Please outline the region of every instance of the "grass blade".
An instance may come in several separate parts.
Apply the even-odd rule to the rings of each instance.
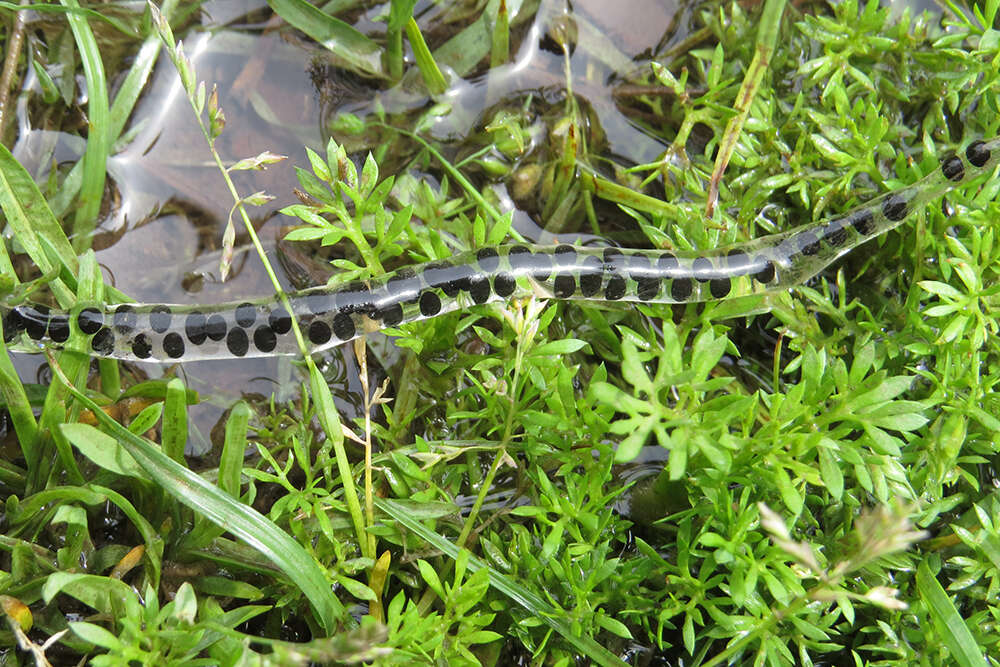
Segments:
[[[382,61],[382,50],[376,43],[347,23],[329,15],[304,0],[268,0],[269,6],[287,22],[307,35],[352,66],[370,75],[385,76]]]
[[[0,335],[0,394],[10,415],[21,451],[27,465],[31,466],[37,463],[34,453],[38,434],[38,428],[28,396],[13,364],[7,349]]]
[[[77,258],[62,229],[30,175],[4,145],[0,144],[0,204],[11,231],[31,259],[43,274],[53,273],[58,267],[52,262],[57,261],[71,273],[76,274],[78,266]],[[74,301],[72,292],[58,279],[51,283],[52,290],[61,307],[69,307]],[[12,269],[9,275],[14,275]]]
[[[311,358],[307,357],[311,395],[315,404],[316,414],[327,436],[331,440],[344,492],[344,498],[354,525],[360,549],[365,556],[373,559],[377,556],[369,551],[364,517],[352,474],[352,469],[345,450],[342,426],[328,385],[322,377]]]
[[[62,7],[41,3],[20,4],[13,2],[0,2],[0,9],[7,10],[12,12],[25,11],[53,14],[73,14],[102,21],[109,25],[126,37],[135,37],[135,30],[124,22],[112,16],[107,16],[95,10],[76,7]]]
[[[108,140],[109,151],[114,149],[130,117],[136,103],[158,59],[161,43],[155,30],[151,30],[131,65],[129,71],[117,92],[110,109]],[[50,205],[56,215],[62,217],[77,196],[82,183],[83,161],[78,161],[62,181],[60,189],[51,198]],[[166,0],[161,8],[162,14],[169,19],[174,11],[178,0]],[[97,13],[88,11],[87,17]]]
[[[137,462],[158,485],[195,512],[229,531],[259,551],[270,560],[292,581],[297,585],[310,602],[319,622],[328,633],[332,633],[338,624],[349,619],[345,607],[332,593],[327,578],[315,561],[298,543],[271,521],[250,507],[236,501],[226,493],[189,469],[180,465],[146,440],[132,433],[106,414],[92,401],[75,387],[67,383],[68,389],[81,404],[92,411],[100,423]],[[50,357],[51,367],[59,373],[55,359]]]
[[[393,81],[397,81],[401,78],[403,70],[402,31],[411,17],[416,0],[391,0],[390,7],[386,28],[386,46],[383,60],[390,76]]]
[[[411,17],[406,24],[405,29],[413,51],[418,67],[421,72],[429,91],[433,95],[439,95],[447,91],[447,81],[435,61],[422,35],[415,19]]]
[[[88,106],[88,134],[86,148],[83,159],[84,170],[79,199],[79,203],[74,220],[74,239],[77,249],[89,248],[91,234],[100,211],[106,179],[106,165],[109,148],[110,115],[106,79],[97,41],[85,17],[76,11],[68,14],[68,21],[80,54],[87,84]],[[64,6],[74,9],[80,9],[77,0],[63,0]]]
[[[110,112],[109,141],[113,145],[123,131],[138,99],[158,59],[161,43],[155,29],[151,27],[148,35],[145,39],[111,105]],[[166,0],[160,9],[165,18],[170,19],[178,0]]]
[[[927,606],[930,615],[938,632],[939,638],[943,640],[956,664],[962,667],[987,667],[987,663],[971,632],[944,589],[931,571],[926,559],[919,564],[916,574],[917,589],[921,599]]]
[[[507,63],[510,59],[509,46],[510,35],[509,14],[505,0],[501,0],[498,9],[493,31],[493,37],[491,46],[490,63],[491,67],[498,67]]]
[[[459,76],[465,76],[471,72],[482,59],[491,53],[493,46],[492,17],[496,16],[499,5],[499,0],[489,0],[477,19],[448,40],[434,51],[434,61],[440,65],[449,67]]]

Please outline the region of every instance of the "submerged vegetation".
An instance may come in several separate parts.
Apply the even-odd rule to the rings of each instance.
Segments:
[[[791,292],[681,306],[519,301],[479,306],[391,330],[393,346],[378,334],[284,368],[276,396],[198,396],[176,366],[153,378],[129,365],[51,349],[38,382],[19,376],[15,356],[0,348],[0,394],[5,409],[0,587],[7,661],[169,664],[353,662],[384,664],[995,664],[1000,648],[1000,474],[999,244],[1000,177],[963,185]],[[607,241],[635,248],[712,249],[833,215],[934,172],[948,152],[1000,133],[1000,2],[948,3],[939,14],[844,3],[686,6],[647,43],[621,46],[587,9],[549,2],[310,4],[277,0],[245,21],[320,44],[311,66],[325,107],[325,144],[310,146],[298,171],[300,203],[284,206],[285,242],[329,261],[336,285],[509,240]],[[174,40],[199,34],[195,3],[164,2],[158,9],[64,1],[59,5],[0,5],[7,48],[0,121],[6,147],[24,139],[12,114],[15,81],[33,73],[20,111],[45,127],[77,134],[77,161],[62,162],[52,153],[31,171],[0,146],[0,192],[5,234],[0,250],[4,304],[30,299],[61,308],[129,299],[128,276],[106,286],[91,244],[114,195],[104,164],[142,130],[128,121],[163,47],[232,198],[232,216],[219,225],[221,275],[232,273],[239,240],[252,244],[276,291],[281,284],[251,216],[275,194],[239,190],[239,174],[283,162],[276,153],[227,154],[227,98]],[[191,408],[200,401],[226,404],[208,457],[190,456]]]

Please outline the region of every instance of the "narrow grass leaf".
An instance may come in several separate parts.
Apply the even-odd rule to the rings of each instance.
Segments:
[[[137,603],[134,592],[129,585],[122,581],[108,577],[95,575],[65,572],[55,572],[47,577],[41,591],[43,599],[48,604],[60,591],[69,595],[100,612],[117,617],[129,611],[136,611]]]
[[[231,597],[252,600],[258,600],[265,597],[263,592],[260,588],[249,583],[218,576],[204,576],[198,578],[194,583],[197,588],[198,592],[221,597]]]
[[[366,553],[368,542],[361,506],[354,483],[352,470],[343,444],[343,429],[328,385],[311,359],[307,357],[307,363],[309,367],[311,393],[315,404],[316,414],[328,438],[332,440],[338,470],[344,490],[344,499],[348,507],[362,551],[368,557],[375,558],[375,553]]]
[[[491,47],[490,62],[491,67],[498,67],[508,62],[509,58],[509,46],[510,36],[509,15],[506,2],[501,1],[497,10],[497,15],[494,24]]]
[[[53,258],[71,273],[76,274],[78,267],[76,254],[31,176],[4,145],[0,144],[0,205],[9,226],[9,231],[17,238],[20,245],[43,274],[48,274],[58,268],[53,262]],[[73,302],[73,294],[58,278],[50,285],[61,307],[69,307]]]
[[[268,0],[269,6],[287,22],[307,35],[352,66],[366,73],[378,76],[384,76],[381,58],[382,50],[376,43],[347,23],[329,15],[304,0]]]
[[[448,40],[434,51],[434,58],[437,63],[451,68],[459,76],[466,76],[486,56],[490,54],[493,46],[493,36],[491,28],[492,17],[496,16],[499,6],[499,0],[489,0],[477,19]]]
[[[240,475],[247,445],[246,437],[250,414],[250,409],[246,402],[240,400],[233,408],[226,423],[225,438],[219,464],[218,486],[232,497],[238,500],[240,488]]]
[[[447,88],[447,82],[425,42],[415,19],[411,17],[406,25],[406,33],[412,47],[417,65],[431,94],[438,95],[444,93]]]
[[[72,444],[85,456],[98,466],[104,469],[119,475],[150,481],[149,477],[128,452],[118,446],[113,438],[87,424],[61,424],[61,431]]]
[[[107,84],[100,50],[95,37],[85,17],[78,13],[69,13],[68,21],[79,51],[87,85],[88,111],[88,135],[83,161],[83,178],[80,191],[79,202],[74,220],[74,235],[77,248],[82,249],[88,246],[99,213],[106,180],[106,166],[109,149],[110,114]],[[77,0],[61,0],[64,6],[75,9],[80,9]]]
[[[184,463],[184,450],[188,433],[187,406],[187,394],[183,382],[178,378],[173,378],[167,383],[164,405],[163,426],[161,442],[164,453],[180,464]]]
[[[98,625],[84,622],[70,622],[68,625],[74,634],[85,641],[105,649],[112,650],[121,650],[124,646],[123,642],[110,632]]]
[[[93,411],[100,423],[139,464],[154,481],[186,506],[237,536],[269,559],[291,580],[295,583],[310,602],[321,626],[328,632],[333,632],[339,622],[347,622],[349,617],[342,603],[333,595],[324,573],[315,561],[299,544],[272,522],[252,508],[238,502],[194,472],[180,465],[144,439],[130,432],[106,414],[91,400],[71,385],[69,390],[81,404]]]
[[[737,95],[736,114],[731,117],[726,127],[720,143],[710,183],[705,214],[707,218],[711,218],[718,198],[719,184],[735,150],[743,128],[748,119],[753,102],[761,88],[764,75],[768,70],[776,44],[786,0],[766,0],[759,22],[755,55],[745,74],[740,90]]]
[[[49,386],[39,419],[39,424],[42,432],[48,431],[57,449],[61,464],[65,467],[68,481],[75,484],[83,484],[85,479],[80,471],[71,445],[59,427],[71,420],[67,419],[67,398],[71,388],[67,384],[86,382],[90,366],[90,358],[73,350],[86,349],[83,334],[74,323],[66,347],[59,355],[60,380],[70,378],[66,382],[54,380]],[[104,294],[104,287],[96,257],[92,251],[87,251],[78,259],[77,299],[88,302],[101,302]],[[47,474],[43,465],[34,469],[39,478]],[[102,409],[94,407],[95,413],[104,414]],[[54,359],[50,358],[50,364],[55,364]]]
[[[129,423],[128,428],[132,432],[140,435],[153,428],[160,419],[163,409],[162,403],[154,403],[145,408]]]
[[[136,31],[127,24],[113,16],[108,16],[100,12],[91,9],[63,7],[41,3],[20,4],[13,2],[0,2],[0,8],[14,12],[23,11],[33,11],[41,13],[62,14],[73,14],[102,21],[114,28],[123,35],[130,38],[136,37]]]
[[[987,667],[987,663],[971,632],[945,591],[931,571],[925,559],[918,566],[916,576],[918,594],[927,607],[940,639],[944,642],[956,664],[962,667]]]
[[[22,453],[28,466],[34,467],[37,457],[35,444],[38,436],[38,425],[34,418],[31,402],[14,366],[5,344],[0,335],[0,398],[4,403],[4,407],[8,412]]]

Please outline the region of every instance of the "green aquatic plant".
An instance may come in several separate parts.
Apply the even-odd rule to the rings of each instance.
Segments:
[[[694,9],[695,31],[630,77],[611,103],[574,76],[569,51],[591,49],[606,62],[622,62],[604,42],[585,43],[586,16],[558,23],[551,36],[574,95],[552,103],[530,92],[489,111],[472,147],[434,133],[435,122],[463,112],[461,97],[410,108],[386,93],[386,106],[329,121],[339,134],[325,156],[310,152],[294,239],[325,242],[343,251],[333,265],[342,279],[323,294],[418,263],[484,249],[520,240],[524,228],[503,214],[497,193],[518,175],[539,219],[564,241],[589,232],[638,248],[689,261],[656,288],[660,298],[686,277],[705,296],[719,276],[697,281],[696,258],[770,237],[798,241],[780,258],[820,273],[741,300],[641,299],[643,282],[628,276],[629,307],[600,301],[476,300],[469,284],[458,309],[421,321],[389,321],[398,356],[382,355],[377,337],[352,346],[363,395],[353,419],[342,419],[305,330],[289,346],[304,364],[297,401],[254,400],[229,406],[217,461],[197,472],[183,465],[188,403],[198,399],[177,380],[133,383],[114,362],[102,361],[89,384],[89,358],[50,348],[51,385],[25,384],[0,354],[0,387],[21,458],[0,462],[6,513],[0,593],[14,638],[41,656],[58,640],[66,651],[99,659],[211,659],[238,645],[248,659],[347,660],[505,664],[513,661],[622,663],[644,655],[699,664],[915,663],[989,664],[996,651],[996,509],[991,499],[997,453],[995,316],[997,179],[972,177],[975,158],[960,158],[964,178],[941,200],[949,152],[998,135],[996,1],[951,9],[946,21],[847,2],[811,16],[773,2],[753,14],[737,5]],[[313,5],[275,1],[273,7],[355,70],[407,86],[441,86],[434,70],[463,78],[483,62],[501,71],[535,5],[491,1],[482,9],[455,8],[447,42],[405,2],[387,5],[390,34],[385,48]],[[77,256],[31,176],[4,149],[0,154],[0,203],[16,244],[1,246],[5,291],[70,311],[127,300],[102,284],[92,253]],[[868,210],[884,235],[847,231],[851,252],[824,269],[790,229],[815,219],[824,229]],[[608,149],[606,130],[623,118],[669,147],[661,156],[634,166]],[[221,107],[175,47],[171,53],[210,144],[223,129]],[[36,262],[40,281],[21,286],[13,268],[20,254]],[[413,67],[400,58],[403,33],[420,51]],[[103,614],[68,623],[67,602]],[[106,538],[96,527],[104,516],[126,527]],[[349,313],[357,334],[376,312]],[[905,193],[907,219],[897,219],[893,193]],[[390,380],[379,385],[374,366],[382,359]],[[232,191],[234,206],[263,200]],[[273,157],[261,156],[231,165],[261,166]],[[77,350],[95,341],[74,330]],[[277,641],[284,631],[299,632],[299,642]],[[713,174],[719,203],[707,207]],[[585,271],[571,274],[582,297]],[[42,311],[20,311],[34,327]],[[494,268],[513,268],[507,250]],[[240,326],[234,307],[225,332]],[[600,275],[605,297],[614,276]]]

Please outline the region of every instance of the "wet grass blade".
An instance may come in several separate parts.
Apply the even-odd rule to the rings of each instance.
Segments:
[[[251,411],[248,404],[241,399],[231,410],[226,423],[224,443],[219,463],[218,487],[235,499],[239,499],[240,493],[240,481],[243,461],[246,448],[246,438]]]
[[[21,11],[30,11],[53,14],[73,14],[102,21],[112,27],[126,37],[134,38],[136,34],[133,28],[113,16],[107,16],[95,10],[76,7],[63,7],[41,3],[21,4],[14,2],[0,2],[0,9],[16,12]]]
[[[173,378],[167,383],[164,404],[163,428],[161,438],[162,451],[170,458],[180,464],[184,464],[184,450],[186,445],[188,430],[186,389],[182,381],[178,378]]]
[[[925,559],[919,564],[916,574],[917,589],[921,599],[927,606],[929,614],[938,632],[939,638],[943,640],[956,664],[962,667],[987,667],[987,663],[969,629],[944,589],[931,571]]]
[[[81,58],[87,85],[88,107],[88,135],[83,161],[83,173],[78,206],[74,220],[74,235],[75,247],[79,250],[89,247],[91,234],[99,214],[106,180],[106,165],[109,149],[110,113],[106,78],[98,44],[84,15],[72,11],[67,18]],[[62,0],[62,4],[68,8],[79,9],[78,0]]]
[[[111,105],[110,112],[109,139],[112,145],[124,130],[129,118],[155,64],[161,49],[161,42],[155,30],[151,28],[148,35],[145,39]],[[169,20],[174,12],[178,0],[166,0],[160,8],[162,15]]]
[[[344,499],[354,526],[360,548],[365,556],[373,559],[377,556],[369,550],[369,541],[367,537],[366,526],[359,498],[354,482],[352,470],[344,445],[343,428],[328,385],[310,357],[306,357],[309,375],[311,395],[315,405],[316,415],[327,436],[331,441],[344,492]]]
[[[470,73],[483,58],[491,54],[493,47],[493,32],[491,27],[493,18],[497,13],[499,5],[499,0],[489,0],[477,19],[448,40],[434,51],[435,62],[442,66],[447,66],[454,70],[457,76],[464,76]]]
[[[74,275],[78,267],[76,255],[62,229],[30,175],[14,157],[6,147],[0,144],[0,205],[11,231],[31,259],[43,274],[51,273],[59,268],[53,263],[56,259]],[[50,287],[61,306],[67,307],[73,303],[73,294],[60,280],[54,280]]]
[[[272,522],[253,509],[235,500],[226,493],[189,469],[180,465],[146,440],[132,433],[106,414],[89,398],[67,383],[70,393],[85,407],[93,412],[99,422],[138,463],[157,484],[175,498],[201,516],[226,529],[256,549],[277,566],[289,579],[295,583],[310,602],[319,622],[328,633],[332,633],[338,624],[349,619],[345,607],[332,593],[327,578],[315,561],[299,544]],[[50,357],[52,368],[60,373],[54,359]]]
[[[447,83],[444,76],[434,59],[423,37],[416,20],[411,17],[406,24],[406,33],[414,53],[416,62],[431,95],[439,95],[447,91]]]
[[[61,425],[75,420],[76,410],[67,403],[68,390],[64,381],[52,381],[47,389],[39,420],[41,436],[37,444],[38,452],[34,455],[42,460],[51,455],[50,447],[54,446],[66,479],[73,484],[81,485],[86,481],[80,470],[71,445],[60,429]],[[83,335],[79,332],[72,332],[66,345],[67,349],[57,353],[59,357],[60,379],[69,378],[72,383],[86,384],[90,365],[90,357],[71,350],[90,349],[82,344]],[[78,266],[79,277],[76,298],[86,302],[97,303],[103,299],[105,291],[95,254],[90,250],[79,257]],[[47,488],[52,471],[49,466],[38,465],[29,468],[29,490]]]
[[[511,578],[497,571],[474,556],[469,556],[467,570],[471,574],[483,568],[487,568],[491,585],[559,633],[572,646],[595,664],[619,667],[625,664],[622,660],[592,639],[574,634],[569,621],[565,620],[567,613],[553,607],[540,597],[519,584]],[[409,510],[389,499],[376,498],[375,503],[377,507],[403,526],[417,534],[433,546],[454,559],[459,555],[459,547],[430,530],[413,517]]]
[[[43,241],[35,231],[36,225],[49,234],[54,234],[56,240],[52,247],[60,247],[60,239],[65,245],[60,248],[65,253],[66,261],[72,261],[75,267],[76,258],[63,233],[31,177],[4,145],[0,143],[0,206],[11,230],[40,270],[45,271],[45,265],[52,271],[52,266],[43,248]],[[13,365],[4,343],[0,339],[0,394],[9,413],[23,455],[29,467],[36,463],[36,445],[38,429],[30,401]],[[0,273],[13,282],[17,279],[5,245],[0,243]],[[53,290],[60,299],[72,299],[72,293],[60,281],[54,281]]]
[[[493,37],[491,47],[491,67],[498,67],[507,63],[510,58],[509,47],[510,35],[509,16],[505,0],[500,0],[493,32]]]
[[[0,144],[0,206],[13,234],[27,254],[43,274],[58,274],[61,278],[50,281],[49,286],[61,307],[68,308],[77,301],[71,288],[75,288],[80,263],[58,220],[30,175],[4,145]],[[103,291],[107,297],[119,302],[130,299],[112,286],[106,286]],[[14,276],[12,269],[8,274],[5,263],[4,275]]]
[[[37,463],[34,453],[38,434],[38,428],[28,396],[8,353],[7,349],[0,335],[0,395],[5,403],[4,407],[9,413],[25,463],[29,466]]]
[[[138,99],[158,58],[161,46],[158,34],[153,30],[146,39],[132,63],[126,76],[115,96],[110,108],[110,113],[108,141],[109,151],[113,150],[123,132]],[[79,161],[70,171],[63,180],[58,191],[50,198],[50,205],[56,216],[63,216],[75,199],[82,186],[83,162]],[[178,0],[167,0],[160,9],[163,15],[168,18],[173,14]]]
[[[384,76],[382,61],[382,50],[376,43],[347,23],[329,15],[304,0],[268,0],[269,6],[287,22],[307,35],[352,66],[368,74],[379,76]]]

